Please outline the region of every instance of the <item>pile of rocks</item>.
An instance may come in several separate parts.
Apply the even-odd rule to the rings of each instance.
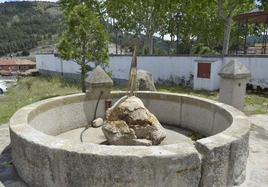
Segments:
[[[161,143],[166,136],[165,130],[161,125],[155,116],[145,107],[143,103],[139,98],[134,96],[128,97],[124,96],[126,97],[118,103],[118,102],[106,112],[106,119],[102,128],[102,130],[106,138],[111,145],[157,145]]]

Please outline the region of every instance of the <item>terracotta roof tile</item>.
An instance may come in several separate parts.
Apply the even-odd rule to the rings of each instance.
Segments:
[[[12,58],[0,58],[0,65],[16,65],[16,60]]]
[[[32,61],[24,59],[16,59],[16,64],[19,65],[36,65],[36,63]]]
[[[0,65],[9,65],[7,66],[16,65],[36,65],[36,63],[32,61],[24,59],[8,58],[0,58]]]

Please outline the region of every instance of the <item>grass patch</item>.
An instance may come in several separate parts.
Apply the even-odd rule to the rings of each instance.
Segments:
[[[178,93],[183,94],[188,94],[197,96],[204,97],[214,100],[217,100],[218,96],[218,92],[213,92],[202,90],[193,90],[192,88],[179,86],[170,86],[156,85],[157,91],[164,92]],[[117,85],[115,85],[114,88],[114,90],[118,90],[125,91],[127,90],[127,86]]]
[[[17,84],[8,89],[8,92],[4,96],[0,96],[0,124],[6,123],[13,114],[15,112],[20,108],[26,105],[45,99],[53,97],[62,95],[66,95],[80,92],[79,84],[72,81],[66,81],[59,77],[25,77],[27,78],[22,78],[18,80]]]
[[[248,115],[259,114],[268,114],[268,94],[263,93],[259,92],[248,91],[245,100],[245,105],[244,110],[243,112]],[[218,91],[214,91],[196,90],[191,89],[193,88],[178,86],[170,86],[156,85],[158,91],[165,92],[170,92],[174,93],[187,94],[201,97],[217,101],[219,97],[219,93]],[[126,90],[126,86],[118,86],[118,85],[113,88],[116,90]]]
[[[245,105],[244,110],[243,112],[248,115],[261,114],[268,114],[268,94],[257,92],[248,91],[245,98]],[[206,98],[217,101],[219,97],[219,92],[217,91],[209,92],[211,91],[199,90],[194,90],[190,88],[188,88],[177,86],[157,86],[158,91],[164,91],[177,93],[188,94],[192,95]]]
[[[80,92],[80,84],[76,82],[63,80],[61,77],[30,77],[22,78],[18,81],[16,85],[12,86],[4,96],[0,96],[0,124],[6,123],[13,114],[20,108],[24,106],[38,101],[57,96],[66,95]],[[258,114],[268,114],[268,95],[266,94],[254,92],[249,92],[246,96],[245,103],[245,107],[244,111],[247,115]],[[206,98],[214,100],[218,100],[218,95],[219,95],[217,91],[214,92],[204,91],[203,90],[199,91],[179,86],[161,86],[157,85],[157,90],[163,92],[171,92],[175,93],[188,94],[192,95]],[[126,86],[121,86],[115,85],[113,89],[116,90],[127,90]]]

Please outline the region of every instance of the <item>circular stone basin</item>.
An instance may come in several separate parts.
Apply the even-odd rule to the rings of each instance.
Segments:
[[[160,145],[164,145],[180,143],[185,142],[189,143],[193,143],[190,136],[194,134],[194,133],[188,130],[182,129],[178,127],[169,126],[167,125],[162,125],[165,129],[166,133],[166,138],[162,141]],[[92,127],[88,129],[83,133],[83,142],[98,144],[103,145],[108,145],[108,143],[102,131],[101,127],[97,128],[92,128]],[[77,128],[79,129],[74,129],[57,135],[57,137],[71,140],[74,142],[79,143],[81,142],[80,137],[80,136],[82,132],[85,128]]]
[[[79,143],[78,135],[84,126],[92,120],[97,99],[99,94],[90,93],[86,94],[78,94],[48,99],[25,107],[16,112],[10,120],[10,129],[13,161],[20,177],[30,186],[55,187],[88,186],[92,187],[107,186],[129,186],[133,187],[148,186],[229,186],[241,184],[245,178],[246,163],[248,155],[248,141],[250,124],[245,114],[230,106],[209,100],[186,95],[156,92],[138,92],[137,96],[142,99],[146,107],[164,124],[170,124],[174,128],[167,130],[168,137],[162,145],[154,146],[115,146],[102,144],[100,129],[89,129],[87,133],[89,142]],[[96,116],[105,117],[105,104],[107,100],[114,102],[125,94],[124,92],[112,92],[100,101]],[[177,129],[186,129],[190,132],[196,132],[204,137],[194,142]]]

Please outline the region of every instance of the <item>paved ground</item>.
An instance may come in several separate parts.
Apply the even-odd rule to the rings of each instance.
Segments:
[[[268,187],[268,115],[255,115],[250,117],[250,119],[253,125],[252,125],[250,137],[250,152],[248,160],[247,173],[247,178],[245,182],[240,187]],[[7,125],[1,125],[0,128],[0,187],[27,187],[19,178],[12,164],[12,160],[10,154],[10,150],[9,145],[10,141],[9,138],[9,134]]]
[[[250,143],[250,152],[247,165],[247,178],[245,182],[240,186],[243,187],[267,187],[268,185],[268,115],[255,115],[250,117],[250,120],[252,124],[251,129],[250,140],[249,145]]]
[[[11,157],[9,144],[10,144],[9,134],[8,125],[6,124],[4,125],[0,125],[0,187],[26,187],[26,186],[21,180],[18,176],[13,165],[12,164],[12,159]]]

